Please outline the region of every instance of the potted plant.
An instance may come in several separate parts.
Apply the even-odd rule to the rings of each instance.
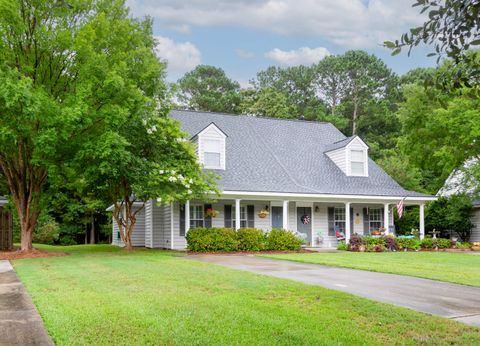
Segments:
[[[472,247],[470,248],[474,251],[480,251],[480,242],[474,242]]]
[[[269,211],[265,209],[263,209],[258,212],[258,216],[261,218],[265,218],[269,216]]]
[[[217,217],[219,215],[219,211],[216,210],[212,208],[208,208],[205,213],[206,217],[213,218]]]

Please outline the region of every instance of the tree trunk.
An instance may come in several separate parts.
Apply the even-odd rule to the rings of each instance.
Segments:
[[[92,211],[91,215],[91,219],[90,236],[90,244],[95,244],[95,225],[94,218],[94,214]]]
[[[21,251],[23,251],[28,252],[33,250],[32,242],[33,234],[34,227],[22,227],[21,232]]]
[[[134,228],[136,221],[136,215],[144,208],[145,202],[139,207],[135,210],[133,209],[134,200],[130,198],[130,194],[123,197],[125,198],[120,202],[115,202],[114,205],[113,216],[118,226],[121,238],[125,246],[125,250],[129,251],[133,249],[133,246],[131,238]],[[125,188],[126,192],[130,189]]]

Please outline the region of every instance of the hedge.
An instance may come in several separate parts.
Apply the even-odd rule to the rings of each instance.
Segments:
[[[274,229],[270,232],[265,233],[261,230],[253,228],[242,228],[237,231],[229,228],[197,228],[189,230],[186,237],[187,243],[187,250],[195,252],[238,251],[287,250],[299,250],[301,247],[301,240],[290,231],[279,229]]]
[[[440,238],[426,238],[422,240],[414,238],[399,238],[389,235],[376,238],[368,236],[354,235],[350,238],[350,243],[346,245],[341,242],[337,248],[340,250],[374,252],[393,251],[402,250],[411,250],[415,251],[421,249],[436,249],[434,248],[444,249],[451,248],[453,244],[450,239]]]

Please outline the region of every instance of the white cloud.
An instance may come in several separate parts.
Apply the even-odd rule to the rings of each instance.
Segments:
[[[251,59],[255,57],[255,53],[254,53],[250,51],[238,48],[235,51],[238,57],[239,57],[242,59]]]
[[[266,57],[276,61],[280,64],[285,66],[304,65],[310,65],[318,62],[330,54],[330,52],[325,48],[321,47],[315,48],[303,47],[295,50],[285,51],[276,48],[270,51],[265,54]]]
[[[157,43],[156,52],[158,57],[163,60],[167,61],[167,69],[168,73],[167,78],[172,81],[178,79],[185,73],[193,69],[201,63],[201,53],[195,45],[189,42],[176,42],[169,38],[160,36],[156,36]]]
[[[411,8],[411,2],[406,0],[327,0],[197,0],[193,1],[179,0],[127,0],[128,4],[136,16],[150,15],[162,25],[169,27],[177,27],[186,32],[196,27],[229,26],[237,26],[277,33],[283,35],[322,38],[342,47],[351,48],[373,48],[387,39],[396,39],[404,31],[423,22],[424,16],[418,14],[418,8]]]

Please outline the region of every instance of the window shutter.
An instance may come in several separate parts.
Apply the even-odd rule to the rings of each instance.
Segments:
[[[204,227],[207,228],[212,228],[212,217],[207,217],[206,214],[207,209],[211,209],[212,208],[212,204],[205,204],[204,207]]]
[[[329,235],[335,236],[334,225],[334,208],[332,207],[328,207],[328,229]]]
[[[185,206],[184,204],[180,204],[179,207],[180,212],[179,213],[180,220],[179,221],[180,226],[179,235],[181,236],[185,236]]]
[[[350,234],[353,235],[354,225],[354,219],[353,208],[350,208]]]
[[[388,231],[387,227],[388,229],[388,227],[384,225],[384,224],[385,208],[380,209],[381,211],[381,227],[384,227]],[[388,213],[388,208],[387,211]]]
[[[232,206],[230,205],[225,205],[224,208],[225,215],[224,218],[224,224],[225,228],[232,228]]]
[[[254,205],[248,205],[247,208],[247,227],[250,228],[254,228]]]
[[[363,208],[363,223],[364,235],[368,235],[370,234],[369,229],[369,217],[368,208]]]

